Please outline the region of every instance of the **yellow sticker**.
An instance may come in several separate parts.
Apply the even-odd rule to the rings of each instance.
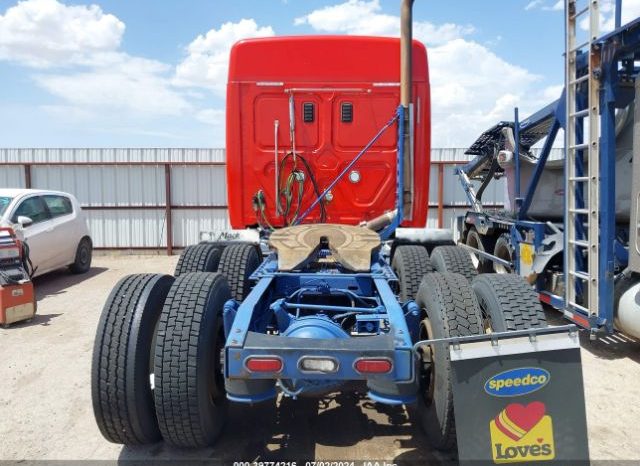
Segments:
[[[525,264],[531,266],[533,263],[534,253],[534,249],[532,245],[523,243],[520,246],[520,251],[521,261]]]
[[[541,461],[547,461],[555,459],[555,449],[552,418],[545,413],[546,409],[544,403],[537,401],[525,405],[514,403],[510,404],[499,413],[490,423],[491,446],[493,459],[495,464]]]

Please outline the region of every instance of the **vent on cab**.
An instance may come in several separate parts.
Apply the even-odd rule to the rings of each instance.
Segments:
[[[312,102],[307,102],[303,103],[303,121],[306,123],[310,123],[314,122],[314,116],[315,112],[314,105]]]
[[[341,121],[344,123],[351,123],[353,120],[353,104],[348,102],[345,102],[341,104]]]

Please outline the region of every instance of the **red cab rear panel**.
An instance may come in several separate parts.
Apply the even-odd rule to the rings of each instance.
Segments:
[[[264,193],[267,219],[274,226],[283,226],[284,220],[275,213],[275,120],[279,122],[277,141],[279,160],[292,150],[289,128],[289,95],[294,96],[296,152],[307,160],[322,192],[394,114],[399,103],[400,48],[398,39],[371,37],[327,36],[255,38],[237,43],[231,51],[227,97],[226,130],[228,202],[232,228],[243,228],[260,223],[252,200],[259,189]],[[330,200],[325,202],[328,223],[352,224],[371,219],[395,208],[396,186],[397,125],[393,125],[357,163],[353,168],[332,190]],[[427,56],[424,44],[413,41],[413,98],[415,114],[414,123],[414,200],[411,218],[405,219],[403,227],[424,227],[427,215],[430,147],[430,101]],[[310,182],[306,182],[300,214],[316,199]],[[320,210],[316,207],[302,223],[319,222]],[[286,165],[287,175],[292,165]]]

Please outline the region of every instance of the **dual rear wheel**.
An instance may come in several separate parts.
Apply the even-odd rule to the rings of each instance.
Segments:
[[[423,275],[415,299],[422,312],[419,339],[426,340],[459,337],[488,333],[542,327],[546,326],[545,314],[535,292],[520,276],[506,274],[478,274],[469,253],[464,249],[453,246],[435,247],[429,260],[437,272]],[[420,348],[420,357],[418,369],[419,379],[418,416],[429,441],[433,447],[442,450],[450,450],[456,446],[455,422],[453,409],[452,372],[447,345],[431,344]],[[414,283],[417,277],[411,277]]]
[[[110,441],[128,445],[152,443],[162,439],[176,447],[204,447],[212,444],[222,431],[226,419],[227,405],[223,371],[224,334],[222,316],[224,303],[233,297],[243,299],[250,290],[249,277],[258,265],[256,247],[248,244],[237,244],[223,248],[216,265],[218,272],[198,271],[198,267],[211,267],[214,247],[191,249],[189,260],[181,258],[179,277],[157,274],[138,274],[125,277],[116,286],[105,304],[98,327],[93,356],[92,373],[92,395],[95,417],[103,436]]]

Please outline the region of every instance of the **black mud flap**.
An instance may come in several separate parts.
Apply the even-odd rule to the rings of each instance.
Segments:
[[[540,464],[587,465],[589,456],[579,338],[576,327],[571,325],[476,336],[448,340],[452,369],[452,384],[458,452],[460,464],[505,464],[509,463]]]

